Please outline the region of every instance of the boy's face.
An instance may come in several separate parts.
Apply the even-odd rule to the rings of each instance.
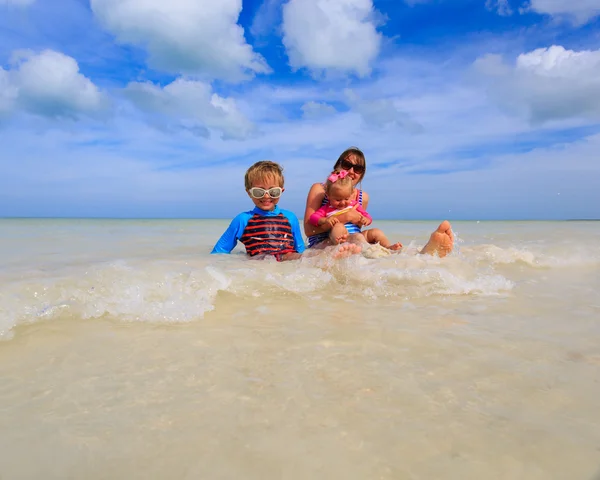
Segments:
[[[247,191],[248,195],[256,206],[261,209],[266,211],[270,211],[274,210],[279,201],[280,197],[276,198],[271,198],[267,192],[262,198],[255,198],[251,196],[249,191]],[[270,176],[263,177],[256,180],[252,183],[251,188],[260,188],[266,190],[273,188],[280,187],[280,181],[276,177],[268,175]]]

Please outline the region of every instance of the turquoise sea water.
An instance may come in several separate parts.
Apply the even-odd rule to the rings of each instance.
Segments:
[[[592,478],[600,466],[600,418],[598,414],[600,351],[600,222],[456,222],[457,250],[445,259],[414,255],[436,225],[430,222],[376,222],[393,239],[408,245],[406,253],[373,259],[357,256],[337,262],[325,255],[286,263],[250,261],[241,253],[214,257],[207,253],[229,222],[222,220],[140,220],[0,219],[0,478],[491,478]]]

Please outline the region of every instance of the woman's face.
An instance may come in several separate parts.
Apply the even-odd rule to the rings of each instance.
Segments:
[[[348,171],[348,174],[352,180],[353,185],[355,185],[361,181],[365,170],[364,166],[361,161],[356,155],[351,153],[345,159],[340,162],[339,168]]]

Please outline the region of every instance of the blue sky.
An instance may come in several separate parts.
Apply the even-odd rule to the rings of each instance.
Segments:
[[[228,218],[252,206],[243,189],[243,173],[253,162],[270,158],[285,167],[287,189],[280,204],[302,216],[309,185],[325,178],[340,152],[357,144],[366,154],[369,169],[362,187],[371,194],[370,214],[379,219],[535,219],[600,218],[600,0],[169,0],[0,0],[0,216],[155,217]]]

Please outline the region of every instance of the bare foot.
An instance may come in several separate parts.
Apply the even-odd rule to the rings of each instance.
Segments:
[[[348,234],[347,233],[343,233],[343,234],[336,236],[334,240],[334,244],[341,244],[346,242],[348,238]]]
[[[348,238],[348,232],[345,226],[340,223],[336,223],[333,227],[329,235],[330,240],[333,245],[338,245],[346,242]]]
[[[340,245],[336,249],[333,254],[333,259],[338,259],[345,258],[357,254],[361,252],[360,246],[353,244],[348,243]]]
[[[388,248],[391,250],[396,251],[400,250],[404,247],[403,246],[400,242],[398,242],[394,244],[389,246]]]
[[[445,256],[453,250],[454,238],[450,223],[445,219],[440,225],[435,232],[432,233],[428,242],[423,248],[420,253],[433,255],[437,253],[440,258]]]

